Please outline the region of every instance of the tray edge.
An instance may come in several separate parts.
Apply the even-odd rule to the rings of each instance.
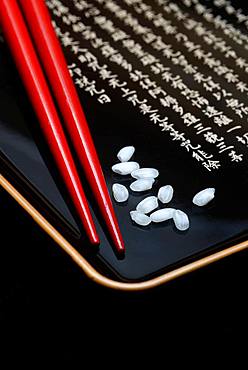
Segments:
[[[33,219],[71,258],[82,270],[88,278],[105,287],[125,291],[140,291],[153,288],[159,286],[179,277],[215,262],[223,258],[246,249],[248,249],[248,240],[242,242],[212,254],[206,257],[201,258],[193,262],[187,264],[176,269],[146,281],[130,283],[122,282],[111,279],[103,275],[94,268],[47,220],[42,215],[4,176],[0,174],[0,184],[15,200]]]

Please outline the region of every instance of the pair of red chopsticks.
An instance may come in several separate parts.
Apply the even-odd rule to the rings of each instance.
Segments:
[[[61,113],[63,117],[74,148],[83,167],[88,182],[96,198],[100,210],[117,251],[122,253],[125,251],[122,238],[95,148],[77,93],[67,67],[63,52],[52,25],[49,13],[43,0],[0,0],[0,20],[3,31],[16,63],[18,69],[47,141],[58,168],[62,176],[75,207],[79,215],[89,239],[92,244],[98,244],[99,240],[84,192],[80,182],[71,152],[69,147],[52,97],[46,79],[48,79]],[[42,66],[46,74],[46,78],[43,73]]]

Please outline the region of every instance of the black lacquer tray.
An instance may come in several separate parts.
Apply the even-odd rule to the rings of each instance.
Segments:
[[[151,124],[136,110],[112,93],[110,104],[101,104],[93,97],[79,89],[80,96],[101,162],[110,193],[113,183],[118,182],[128,186],[132,182],[130,177],[124,178],[111,172],[111,166],[117,162],[116,155],[119,149],[127,145],[134,145],[136,149],[134,159],[145,167],[155,167],[160,171],[160,175],[153,188],[142,195],[131,193],[127,202],[121,205],[112,200],[126,246],[126,256],[120,260],[116,255],[108,238],[90,191],[85,183],[82,168],[78,167],[92,210],[101,241],[99,249],[95,250],[87,242],[60,178],[56,171],[36,119],[5,43],[0,44],[0,151],[1,183],[11,194],[82,268],[92,278],[105,285],[126,289],[132,286],[136,289],[153,286],[247,247],[248,218],[247,205],[247,158],[239,164],[226,162],[221,170],[210,172],[199,165],[185,150],[181,148],[156,126]],[[182,233],[176,229],[172,221],[141,228],[130,220],[129,211],[135,208],[138,202],[146,196],[156,194],[160,186],[170,183],[174,188],[174,197],[170,204],[171,207],[183,209],[190,217],[190,229]],[[216,198],[204,208],[197,207],[192,204],[192,198],[195,193],[206,187],[216,187]],[[118,283],[110,283],[113,279]],[[93,77],[88,70],[89,77]]]

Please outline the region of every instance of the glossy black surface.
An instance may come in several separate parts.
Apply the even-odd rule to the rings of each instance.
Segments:
[[[209,173],[198,165],[186,152],[142,116],[129,104],[122,101],[116,93],[111,95],[112,103],[104,105],[97,103],[94,99],[79,91],[82,102],[92,133],[110,192],[113,183],[118,182],[129,185],[131,178],[120,177],[111,171],[111,167],[116,161],[116,154],[121,147],[134,144],[136,150],[134,158],[144,167],[153,166],[161,172],[152,191],[148,191],[146,195],[155,194],[160,186],[167,184],[173,185],[175,191],[171,206],[185,210],[190,218],[190,229],[185,232],[179,232],[171,221],[165,224],[148,226],[144,229],[130,222],[129,211],[135,208],[142,196],[131,194],[127,204],[119,205],[114,202],[116,213],[126,245],[126,257],[121,260],[115,255],[98,218],[97,211],[89,191],[87,193],[95,213],[94,217],[101,240],[99,251],[95,252],[88,246],[59,177],[54,168],[53,163],[38,127],[37,122],[5,46],[1,44],[0,82],[0,136],[1,170],[37,207],[98,269],[108,274],[113,274],[124,280],[142,280],[171,269],[175,266],[183,264],[198,257],[233,244],[238,240],[246,239],[248,230],[247,161],[232,166],[228,161],[221,171]],[[197,191],[207,187],[216,187],[216,199],[206,207],[200,208],[192,205],[192,197]],[[92,78],[91,71],[85,71]],[[83,172],[79,169],[83,180]]]

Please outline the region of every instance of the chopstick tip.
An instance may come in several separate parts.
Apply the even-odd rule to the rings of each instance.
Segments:
[[[98,246],[100,244],[100,240],[97,234],[91,234],[90,237],[90,241],[92,245]]]
[[[125,248],[124,241],[120,238],[119,237],[116,241],[115,245],[116,245],[118,252],[120,256],[124,256],[125,254]]]

